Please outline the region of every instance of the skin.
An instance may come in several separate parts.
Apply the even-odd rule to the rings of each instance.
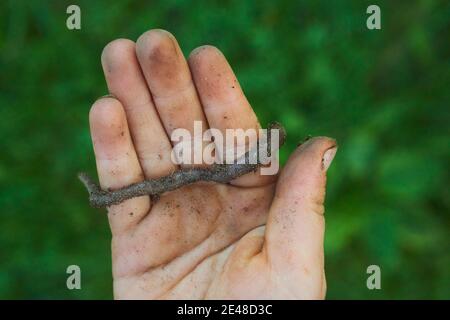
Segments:
[[[145,196],[131,199],[108,208],[108,216],[112,234],[112,252],[114,287],[114,296],[118,299],[323,299],[326,291],[323,245],[326,172],[336,151],[336,142],[331,138],[320,137],[309,140],[294,151],[286,165],[277,176],[263,176],[258,172],[241,177],[226,185],[201,182],[165,194],[156,202]],[[173,146],[169,138],[175,128],[184,128],[193,131],[193,120],[203,121],[203,129],[216,128],[223,131],[227,128],[259,128],[259,123],[234,74],[222,53],[215,47],[205,46],[195,49],[186,60],[175,38],[165,30],[149,30],[135,42],[122,38],[107,44],[102,54],[102,64],[111,96],[98,99],[90,110],[90,126],[100,184],[102,188],[116,189],[142,180],[164,176],[178,169],[171,161],[170,153]]]

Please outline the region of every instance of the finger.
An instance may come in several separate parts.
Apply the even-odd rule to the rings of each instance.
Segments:
[[[259,253],[261,252],[264,242],[264,238],[266,226],[259,226],[246,234],[240,239],[235,248],[231,254],[229,259],[230,263],[244,267],[248,264],[251,259]]]
[[[192,74],[209,126],[220,130],[225,135],[225,129],[259,129],[260,127],[256,116],[252,108],[246,98],[239,84],[235,75],[223,54],[216,48],[212,46],[203,46],[194,50],[189,57],[189,63]],[[233,185],[246,186],[252,186],[263,185],[273,181],[274,176],[262,176],[258,174],[250,174],[233,181]],[[218,149],[222,146],[216,146]]]
[[[186,129],[191,133],[191,137],[194,137],[194,121],[200,121],[202,126],[201,134],[207,129],[207,125],[187,63],[179,46],[176,40],[169,32],[162,30],[150,30],[142,35],[137,41],[137,55],[160,117],[169,137],[175,129],[180,128]]]
[[[333,139],[322,137],[311,139],[299,147],[290,158],[280,175],[276,188],[274,199],[271,207],[267,224],[265,250],[270,265],[277,270],[290,271],[300,271],[300,275],[307,275],[312,283],[322,283],[324,259],[323,255],[324,221],[324,203],[326,179],[326,172],[337,150],[336,143]],[[322,290],[321,286],[317,290]]]
[[[101,98],[94,103],[90,112],[90,127],[100,184],[103,189],[117,189],[143,180],[143,173],[133,146],[126,120],[125,112],[120,102],[113,98]],[[149,211],[150,205],[150,200],[148,196],[143,196],[125,201],[121,204],[108,207],[108,214],[113,234],[117,234],[133,226],[142,219],[145,214]]]
[[[171,153],[172,147],[156,111],[149,91],[136,57],[134,41],[124,39],[118,39],[108,44],[104,49],[102,55],[102,64],[109,91],[121,101],[126,112],[127,119],[134,144],[141,166],[147,178],[156,178],[169,174],[177,168],[171,160]]]

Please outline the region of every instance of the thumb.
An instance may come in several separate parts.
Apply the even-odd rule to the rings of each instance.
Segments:
[[[309,140],[300,146],[290,157],[278,180],[274,199],[270,210],[265,237],[265,251],[268,261],[273,268],[284,271],[299,271],[313,278],[318,277],[322,280],[324,259],[323,254],[323,242],[325,225],[324,216],[324,205],[326,178],[326,172],[337,150],[336,140],[324,137],[317,137]]]

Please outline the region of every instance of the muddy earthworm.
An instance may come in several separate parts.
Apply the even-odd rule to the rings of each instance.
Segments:
[[[270,137],[271,129],[277,129],[279,133],[279,147],[281,147],[285,141],[286,137],[286,132],[281,124],[274,122],[268,125],[267,138],[259,140],[257,146],[246,153],[232,164],[216,164],[206,167],[200,167],[184,168],[176,171],[169,175],[159,178],[146,180],[126,186],[116,190],[109,191],[101,189],[87,174],[82,172],[77,175],[86,188],[89,194],[89,202],[92,207],[103,207],[118,204],[128,199],[140,196],[148,195],[152,197],[157,197],[162,194],[196,182],[203,181],[222,183],[225,184],[245,174],[255,171],[262,165],[267,163],[267,159],[262,159],[261,154],[266,154],[269,158],[271,154],[271,141]],[[266,148],[268,152],[258,152],[261,148]],[[249,159],[255,159],[258,161],[249,161]]]

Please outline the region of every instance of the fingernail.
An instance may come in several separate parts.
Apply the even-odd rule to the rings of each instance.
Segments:
[[[334,158],[337,151],[337,147],[336,146],[332,148],[327,150],[324,154],[322,160],[322,166],[325,171],[327,171],[331,164]]]
[[[97,100],[99,100],[105,98],[112,98],[116,99],[116,97],[112,94],[110,93],[99,97]]]

